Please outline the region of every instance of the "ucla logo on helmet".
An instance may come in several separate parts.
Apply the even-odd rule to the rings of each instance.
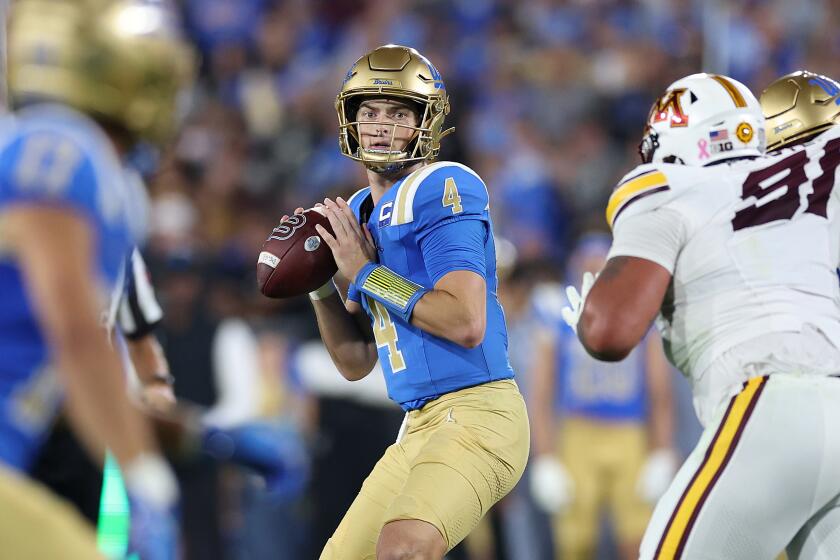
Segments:
[[[840,93],[840,88],[835,84],[821,76],[815,76],[808,81],[809,84],[820,87],[829,97],[835,97]],[[840,97],[837,97],[835,104],[840,106]]]
[[[371,78],[371,84],[375,86],[383,86],[402,87],[400,82],[396,80],[380,78]]]
[[[444,84],[440,73],[427,59],[426,64],[429,70],[436,89],[444,89]]]

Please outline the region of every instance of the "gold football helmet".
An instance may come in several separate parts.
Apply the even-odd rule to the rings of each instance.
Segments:
[[[346,74],[336,101],[336,108],[339,120],[339,142],[341,151],[344,155],[362,163],[371,170],[378,172],[386,172],[398,169],[408,164],[425,160],[429,162],[436,160],[440,150],[440,140],[455,129],[443,130],[443,122],[450,109],[447,93],[440,74],[428,59],[412,48],[390,44],[377,48],[358,59]],[[393,98],[410,101],[421,109],[419,127],[396,124],[392,126],[405,126],[414,130],[413,136],[403,150],[393,150],[393,134],[391,150],[367,150],[360,146],[359,124],[366,124],[357,120],[357,111],[362,101],[370,97]]]
[[[12,3],[9,17],[8,48],[9,89],[12,102],[18,104],[32,100],[51,100],[66,104],[99,119],[122,126],[134,137],[158,143],[166,140],[175,128],[177,94],[191,82],[194,64],[192,51],[181,37],[174,13],[157,3],[123,0],[17,0]]]
[[[761,108],[766,118],[767,150],[772,151],[804,140],[832,126],[840,124],[840,83],[830,78],[807,71],[801,70],[784,76],[771,83],[762,93],[760,97]]]

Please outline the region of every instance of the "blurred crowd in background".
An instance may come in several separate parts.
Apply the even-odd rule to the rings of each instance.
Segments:
[[[442,156],[472,166],[488,184],[496,234],[508,241],[502,264],[513,281],[502,286],[512,327],[510,354],[525,393],[529,386],[531,328],[561,328],[556,315],[541,313],[533,289],[578,280],[565,265],[580,237],[586,232],[607,231],[602,209],[615,182],[639,162],[636,149],[651,102],[672,80],[701,70],[722,72],[744,82],[757,93],[780,74],[803,68],[837,77],[840,73],[840,6],[831,0],[803,2],[767,1],[601,0],[183,0],[182,6],[187,29],[202,57],[200,76],[183,129],[171,150],[161,154],[135,154],[141,168],[157,160],[157,171],[147,177],[152,195],[147,256],[166,316],[160,335],[172,367],[177,396],[213,408],[231,424],[255,417],[268,418],[305,440],[311,463],[308,483],[291,484],[284,495],[265,496],[255,479],[214,466],[184,476],[196,490],[187,489],[186,532],[202,532],[187,548],[189,558],[316,558],[371,466],[397,434],[402,412],[388,401],[376,372],[355,386],[343,382],[320,345],[308,300],[268,300],[258,293],[253,271],[261,244],[282,215],[299,206],[308,207],[328,196],[348,196],[366,184],[362,167],[339,154],[334,99],[347,68],[366,50],[391,42],[415,47],[432,61],[443,75],[453,108],[447,123],[457,130],[444,140]],[[527,558],[516,553],[516,516],[479,533],[455,558]],[[697,435],[684,381],[674,375],[677,449],[691,448]],[[548,523],[530,523],[529,542],[547,541],[532,558],[551,558]],[[602,537],[598,558],[617,557],[616,547]],[[501,516],[517,507],[500,505]]]

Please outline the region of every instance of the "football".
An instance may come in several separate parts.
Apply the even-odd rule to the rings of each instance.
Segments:
[[[319,209],[311,208],[300,214],[294,214],[277,226],[262,246],[257,265],[257,277],[259,289],[263,295],[272,298],[286,298],[305,294],[318,288],[327,282],[337,271],[337,267],[329,247],[315,229],[315,225],[320,223],[332,235],[333,231],[326,216]]]

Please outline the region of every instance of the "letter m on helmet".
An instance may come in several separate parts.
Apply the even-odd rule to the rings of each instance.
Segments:
[[[655,102],[651,110],[648,121],[650,125],[670,120],[670,127],[684,127],[688,125],[688,118],[685,114],[681,106],[680,97],[686,90],[685,88],[678,88],[667,92]]]

